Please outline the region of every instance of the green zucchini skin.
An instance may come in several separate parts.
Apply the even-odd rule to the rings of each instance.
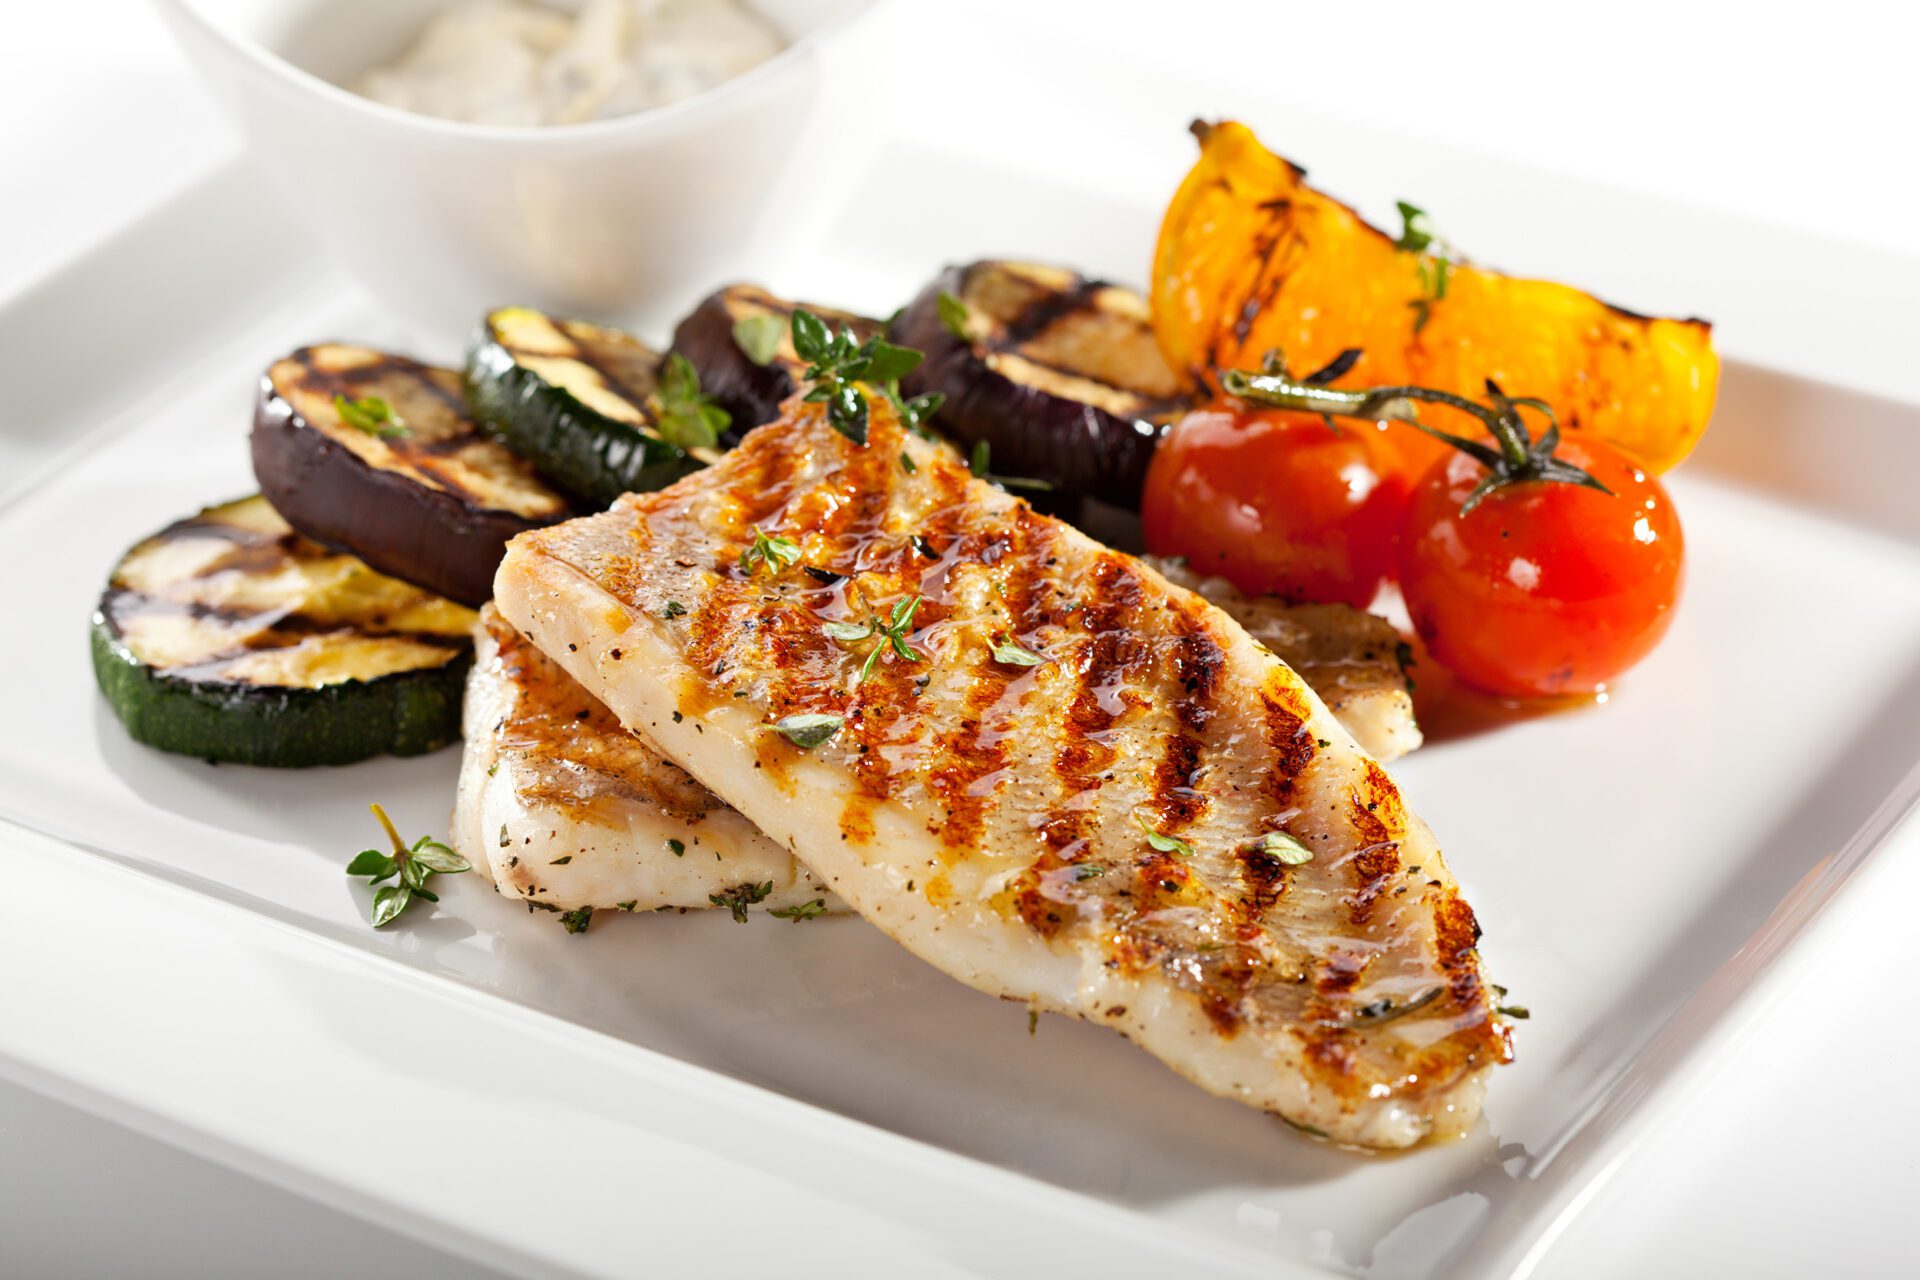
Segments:
[[[464,655],[445,666],[312,689],[277,688],[186,680],[160,673],[140,662],[117,638],[103,612],[92,616],[91,651],[97,682],[110,707],[135,740],[161,750],[219,762],[286,768],[349,764],[383,754],[410,756],[432,752],[458,739],[463,690],[471,659]]]
[[[471,611],[300,535],[259,495],[207,507],[138,542],[117,562],[91,618],[89,642],[96,681],[109,706],[137,742],[212,761],[280,767],[345,764],[382,754],[417,755],[458,739],[466,673],[471,665]]]
[[[483,319],[469,346],[465,370],[466,394],[470,413],[482,429],[532,464],[545,481],[579,506],[603,510],[623,493],[651,491],[668,485],[704,465],[688,451],[631,422],[622,421],[584,403],[577,395],[523,364],[498,331],[499,311]],[[646,404],[634,405],[643,421],[649,417]]]

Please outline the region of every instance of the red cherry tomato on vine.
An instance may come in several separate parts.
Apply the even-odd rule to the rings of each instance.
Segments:
[[[1341,602],[1364,608],[1393,570],[1395,545],[1409,485],[1400,455],[1378,427],[1368,423],[1330,425],[1318,415],[1245,408],[1231,401],[1190,412],[1161,441],[1147,474],[1142,499],[1143,533],[1152,554],[1185,557],[1197,572],[1222,575],[1248,594],[1275,594],[1293,602]]]
[[[1569,483],[1529,480],[1495,488],[1464,516],[1461,507],[1488,472],[1481,463],[1460,452],[1435,464],[1414,487],[1403,532],[1399,576],[1411,618],[1432,656],[1470,685],[1500,696],[1522,698],[1590,694],[1646,656],[1667,630],[1681,589],[1684,544],[1678,519],[1660,480],[1603,441],[1572,434],[1561,442],[1555,456],[1584,470],[1612,490],[1611,495]]]

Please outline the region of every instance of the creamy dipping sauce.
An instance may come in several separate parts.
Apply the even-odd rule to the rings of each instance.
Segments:
[[[580,123],[632,114],[694,96],[767,60],[783,48],[783,40],[763,19],[736,0],[586,0],[574,14],[521,0],[465,0],[432,19],[411,47],[394,62],[365,72],[351,87],[364,97],[395,108],[451,120],[490,125],[529,126]]]

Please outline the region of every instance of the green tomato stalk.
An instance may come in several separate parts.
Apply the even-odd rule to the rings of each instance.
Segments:
[[[1319,372],[1302,379],[1292,378],[1279,354],[1269,354],[1262,371],[1227,370],[1221,377],[1222,388],[1238,399],[1263,406],[1378,421],[1401,421],[1473,457],[1488,470],[1462,506],[1461,515],[1469,513],[1489,494],[1505,486],[1531,481],[1574,484],[1611,495],[1612,491],[1586,471],[1553,455],[1562,438],[1557,418],[1550,406],[1536,397],[1509,397],[1490,379],[1486,381],[1487,405],[1448,392],[1415,386],[1392,386],[1343,391],[1325,385],[1350,369],[1361,353],[1350,348]],[[1483,423],[1494,442],[1493,446],[1432,427],[1418,419],[1417,404],[1422,402],[1445,405],[1469,414]],[[1549,428],[1536,439],[1529,431],[1520,410],[1531,409],[1546,417]]]

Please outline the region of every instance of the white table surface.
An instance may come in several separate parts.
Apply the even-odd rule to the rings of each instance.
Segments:
[[[1839,0],[1772,19],[1773,6],[1619,0],[1603,8],[1525,3],[1323,5],[1188,0],[1178,5],[1111,0],[989,5],[1011,38],[1159,52],[1170,69],[1249,85],[1353,119],[1833,241],[1919,257],[1920,168],[1910,158],[1920,113],[1911,92],[1910,48],[1917,21],[1882,0]],[[1532,1271],[1551,1280],[1624,1275],[1920,1275],[1920,1243],[1907,1194],[1920,1183],[1920,1117],[1904,1095],[1906,1064],[1920,1055],[1920,1023],[1904,1014],[1902,967],[1920,957],[1906,905],[1920,897],[1920,842],[1910,821],[1902,842],[1908,856],[1875,884],[1875,898],[1801,974],[1792,1009],[1753,1030],[1719,1080],[1686,1101],[1653,1147],[1635,1155],[1662,1168],[1658,1188],[1631,1174],[1609,1179]],[[0,1276],[465,1275],[472,1266],[8,1084],[0,1086]],[[14,6],[0,60],[0,297],[2,301],[239,151],[142,0]],[[902,0],[887,20],[911,28],[934,0]],[[1864,366],[1856,381],[1912,386],[1910,378]],[[1809,339],[1838,318],[1808,315]]]

